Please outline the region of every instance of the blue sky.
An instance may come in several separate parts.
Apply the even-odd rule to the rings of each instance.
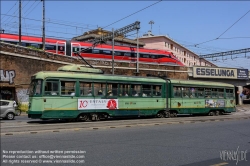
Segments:
[[[200,55],[247,48],[250,48],[250,2],[246,1],[165,1],[155,3],[159,1],[53,1],[45,0],[46,36],[56,36],[54,37],[69,39],[90,30],[96,29],[98,27],[105,27],[106,30],[118,29],[137,21],[141,21],[141,28],[138,35],[141,36],[151,29],[150,21],[153,20],[152,31],[154,35],[166,35],[190,50]],[[30,35],[41,35],[42,19],[42,2],[39,0],[25,1],[22,1],[22,33]],[[18,31],[18,0],[12,0],[8,1],[1,1],[1,28],[13,33]],[[240,68],[245,68],[250,70],[250,53],[224,57],[211,60],[210,61],[221,67]],[[133,39],[137,37],[133,31],[128,38]]]

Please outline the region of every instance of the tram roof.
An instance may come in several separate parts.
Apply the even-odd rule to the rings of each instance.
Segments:
[[[56,71],[42,71],[35,74],[37,80],[38,79],[54,78],[67,79],[71,79],[75,78],[76,79],[95,80],[115,81],[130,82],[147,83],[145,82],[164,83],[167,81],[162,78],[156,77],[151,77],[131,76],[117,75],[105,74],[85,73],[74,72]],[[174,84],[178,84],[194,86],[196,85],[203,86],[208,86],[208,85],[220,87],[234,87],[234,85],[220,82],[203,81],[195,80],[186,80],[170,79],[171,83]]]
[[[226,83],[220,82],[205,81],[193,80],[180,80],[175,79],[171,80],[171,83],[176,84],[183,84],[192,86],[193,85],[206,86],[210,85],[210,86],[225,87],[234,87],[234,85]]]
[[[77,79],[96,80],[114,81],[135,82],[141,82],[139,83],[146,82],[151,82],[160,83],[164,83],[166,80],[156,77],[150,77],[132,76],[115,75],[105,74],[86,73],[71,72],[59,71],[42,71],[35,74],[35,75],[37,79],[56,78],[73,79],[73,78]]]

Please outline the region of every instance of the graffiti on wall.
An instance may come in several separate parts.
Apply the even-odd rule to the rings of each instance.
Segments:
[[[9,82],[9,84],[13,84],[14,83],[14,79],[16,75],[15,71],[13,70],[7,70],[3,71],[5,70],[0,70],[0,82]]]
[[[28,102],[29,96],[27,94],[28,89],[20,89],[16,91],[17,98],[19,102]]]

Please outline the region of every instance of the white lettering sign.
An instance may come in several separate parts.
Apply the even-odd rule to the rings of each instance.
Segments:
[[[13,84],[14,83],[14,79],[16,75],[14,70],[9,70],[11,71],[6,70],[4,74],[4,70],[0,70],[0,82],[10,82],[8,83]]]
[[[118,99],[78,99],[78,110],[82,110],[99,109],[108,109],[113,110],[118,109]]]

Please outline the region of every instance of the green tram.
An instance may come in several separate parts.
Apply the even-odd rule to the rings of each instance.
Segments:
[[[68,65],[58,68],[58,71],[41,71],[32,76],[29,91],[29,104],[28,117],[36,119],[52,119],[83,120],[81,121],[106,119],[110,117],[129,116],[143,116],[170,117],[174,117],[178,114],[197,114],[218,115],[224,113],[230,113],[235,111],[235,107],[234,86],[230,84],[210,82],[185,80],[176,80],[153,77],[124,76],[112,75],[104,75],[102,70],[84,67],[80,65]]]

